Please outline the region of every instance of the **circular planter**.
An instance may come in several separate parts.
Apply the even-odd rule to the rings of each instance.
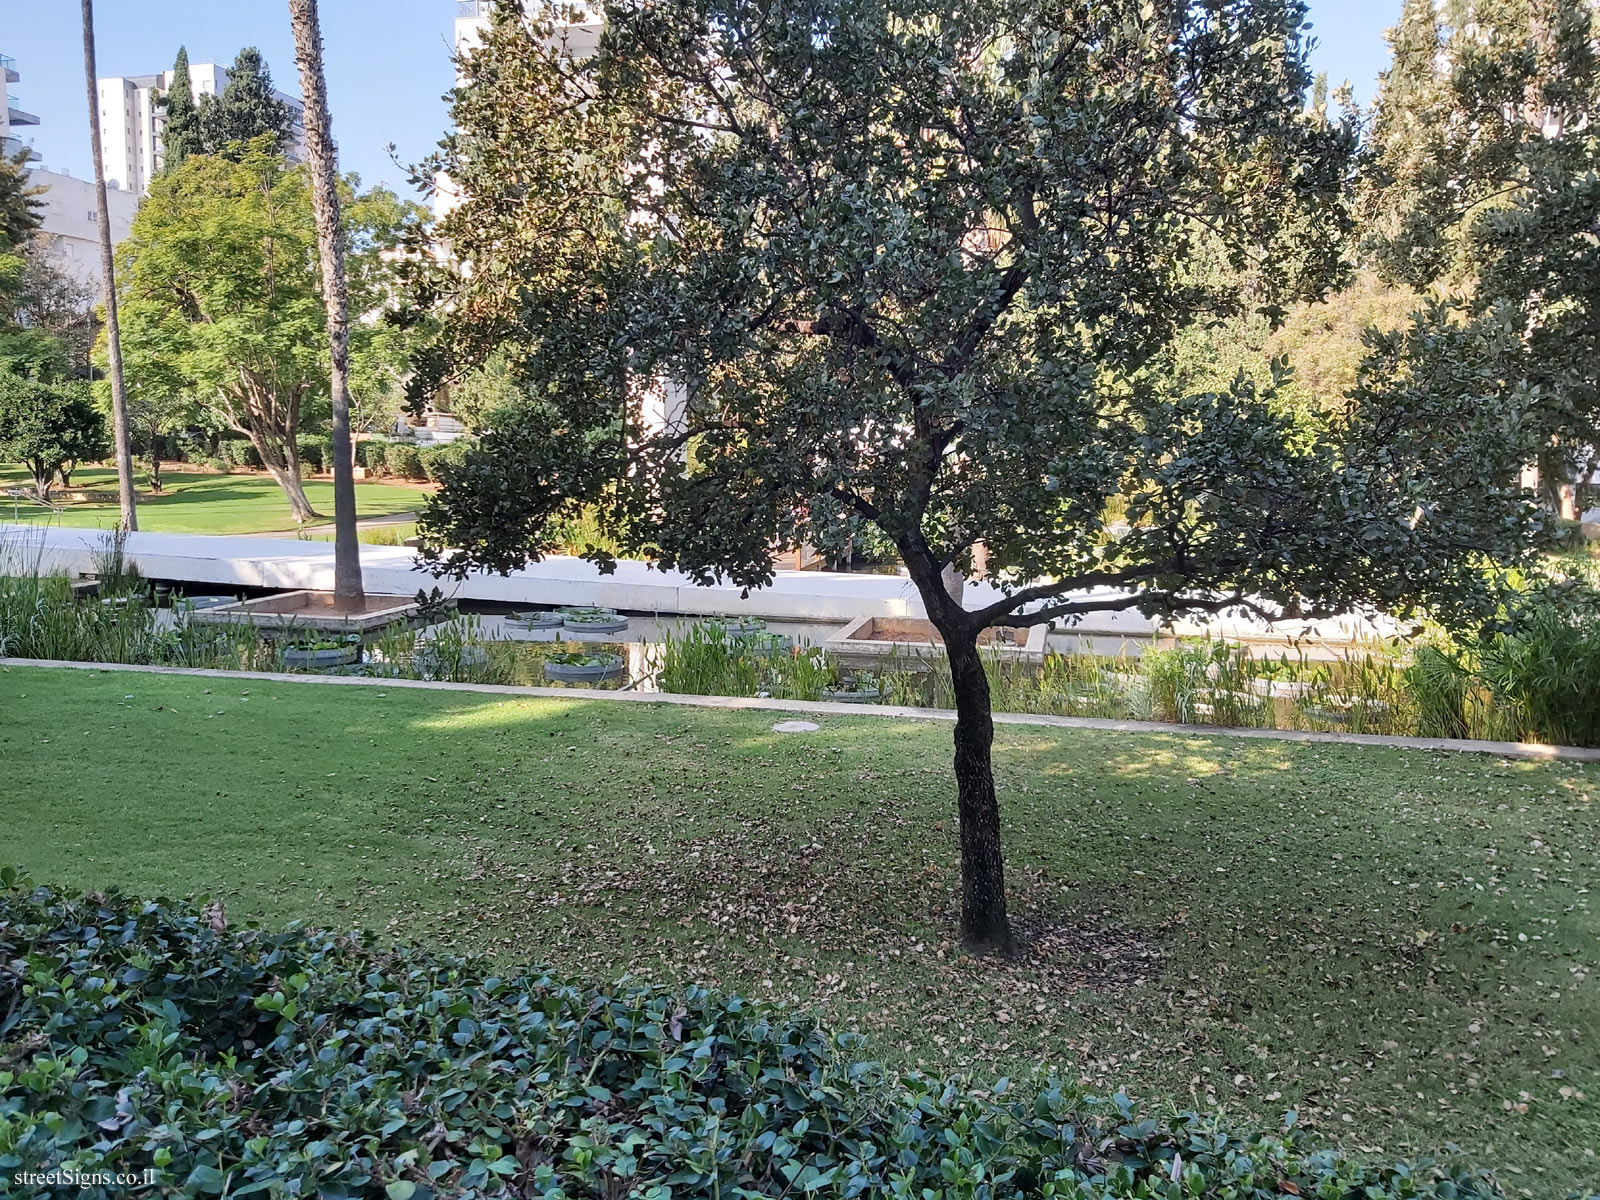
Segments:
[[[301,649],[293,647],[284,648],[283,663],[286,668],[324,669],[349,665],[359,661],[360,645],[347,646],[321,649]]]
[[[830,702],[853,704],[879,703],[882,699],[882,692],[878,689],[859,691],[838,691],[824,689],[821,693],[821,699]]]
[[[543,631],[559,628],[565,623],[565,615],[558,611],[531,611],[513,613],[507,620],[507,624],[530,631]]]
[[[767,653],[786,653],[793,648],[794,643],[792,638],[785,635],[758,630],[745,633],[730,634],[734,642],[745,649]]]
[[[547,679],[564,682],[598,682],[618,678],[623,674],[624,664],[620,656],[605,655],[599,656],[603,661],[597,664],[585,665],[546,660],[542,666]]]
[[[453,671],[481,669],[488,666],[490,657],[486,648],[476,645],[463,645],[457,652],[441,655],[437,648],[425,644],[415,650],[412,656],[412,666],[430,677],[444,667]]]
[[[576,633],[606,634],[624,631],[629,627],[629,619],[617,613],[603,610],[562,611],[563,626],[566,630]]]
[[[721,627],[731,637],[741,637],[766,632],[766,621],[756,617],[719,617],[712,619],[712,623]]]

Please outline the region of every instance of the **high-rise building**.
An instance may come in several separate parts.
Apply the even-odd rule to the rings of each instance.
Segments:
[[[141,197],[148,194],[151,181],[164,166],[164,133],[166,118],[162,97],[170,87],[173,73],[170,69],[155,74],[98,79],[99,115],[107,179]],[[197,104],[203,96],[219,96],[228,84],[228,69],[216,62],[190,64],[191,89]],[[295,161],[305,161],[306,151],[302,102],[296,97],[275,89],[274,96],[288,106],[292,119],[286,154]]]
[[[27,145],[16,132],[20,128],[39,125],[39,118],[33,114],[21,109],[18,97],[9,92],[9,85],[18,82],[20,78],[14,58],[0,53],[0,75],[7,86],[6,103],[0,110],[0,151],[9,157],[14,156]],[[35,161],[39,157],[35,152],[29,155],[29,161]]]

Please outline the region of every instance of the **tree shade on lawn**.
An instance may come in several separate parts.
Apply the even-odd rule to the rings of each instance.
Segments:
[[[145,495],[140,501],[141,527],[145,532],[214,534],[282,532],[289,537],[299,527],[281,490],[270,477],[262,475],[175,471],[168,469],[164,476],[164,491],[159,495]],[[0,496],[0,520],[111,529],[120,517],[115,504],[71,504],[56,513]],[[357,512],[362,519],[411,512],[420,508],[427,495],[419,489],[363,482],[356,486]],[[115,490],[115,472],[104,468],[81,468],[73,473],[74,489]],[[332,486],[324,480],[307,480],[303,485],[312,503],[332,508]],[[25,486],[29,478],[25,469],[0,465],[0,488]]]
[[[1031,949],[1015,961],[964,956],[950,938],[959,889],[959,839],[939,788],[945,724],[830,717],[810,736],[771,733],[775,714],[268,681],[0,668],[0,760],[7,764],[0,847],[44,882],[223,898],[231,917],[357,925],[608,979],[628,970],[674,986],[692,979],[820,1008],[835,1025],[864,1030],[870,1055],[942,1072],[1024,1076],[1042,1061],[1070,1080],[1273,1123],[1289,1105],[1349,1150],[1396,1158],[1458,1144],[1475,1163],[1525,1170],[1510,1180],[1542,1197],[1595,1181],[1600,1038],[1595,1025],[1593,863],[1600,859],[1600,768],[1363,748],[1000,726],[997,736],[1013,911]]]
[[[1011,950],[992,755],[991,701],[976,644],[980,631],[1136,608],[1153,616],[1247,608],[1269,617],[1318,617],[1368,605],[1468,623],[1484,616],[1485,556],[1525,554],[1531,515],[1515,484],[1525,454],[1516,396],[1490,386],[1435,392],[1380,374],[1348,412],[1296,412],[1267,385],[1181,395],[1170,383],[1174,339],[1192,324],[1323,295],[1342,275],[1352,129],[1311,104],[1303,5],[1289,0],[1150,4],[1147,0],[917,0],[893,5],[825,0],[798,18],[782,0],[721,0],[678,6],[617,0],[599,6],[606,33],[590,58],[565,53],[562,5],[505,6],[462,67],[468,86],[453,92],[455,129],[435,162],[466,198],[439,226],[452,258],[417,258],[419,300],[445,329],[416,378],[419,395],[512,344],[519,395],[445,484],[421,527],[442,570],[505,569],[554,549],[557,529],[582,505],[595,505],[609,539],[701,579],[757,588],[771,579],[780,546],[836,543],[841,524],[873,524],[893,543],[945,645],[956,696],[955,769],[964,869],[961,931],[974,949]],[[1009,590],[986,608],[966,608],[949,578],[985,569]],[[1104,514],[1118,503],[1128,530],[1110,534]]]

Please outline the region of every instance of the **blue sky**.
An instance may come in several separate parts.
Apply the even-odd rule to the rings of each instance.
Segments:
[[[389,159],[384,146],[394,142],[401,161],[410,164],[428,153],[446,128],[447,112],[441,97],[454,81],[449,55],[455,0],[323,0],[322,9],[330,100],[343,169],[360,172],[365,182],[404,186],[404,175]],[[241,46],[254,43],[264,52],[279,88],[299,92],[285,0],[96,0],[99,74],[142,74],[169,66],[180,43],[186,44],[192,61],[230,61]],[[0,26],[0,52],[15,57],[22,80],[8,89],[43,123],[29,134],[48,166],[85,176],[91,173],[78,5],[61,0],[4,0],[8,18]],[[1364,103],[1387,56],[1382,34],[1398,17],[1400,0],[1310,0],[1311,18],[1319,44],[1313,62],[1336,83],[1348,78]]]

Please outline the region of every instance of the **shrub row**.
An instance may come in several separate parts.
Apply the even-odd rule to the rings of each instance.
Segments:
[[[1381,1200],[1501,1197],[1490,1176],[1428,1164],[1364,1166],[1316,1144],[1288,1118],[1281,1129],[1239,1134],[1204,1116],[1142,1116],[1124,1097],[1100,1101],[1052,1083],[1024,1095],[1002,1083],[985,1092],[916,1075],[895,1078],[854,1056],[860,1039],[828,1036],[809,1019],[701,990],[588,989],[543,973],[501,974],[490,964],[329,933],[228,928],[219,909],[33,889],[0,872],[0,1179],[22,1170],[158,1172],[164,1188],[181,1195],[365,1197],[647,1197],[947,1197],[965,1200],[1155,1198]]]
[[[368,440],[357,443],[355,461],[372,475],[439,482],[444,464],[459,461],[466,450],[466,444],[459,442],[436,446],[418,446],[410,443]]]

